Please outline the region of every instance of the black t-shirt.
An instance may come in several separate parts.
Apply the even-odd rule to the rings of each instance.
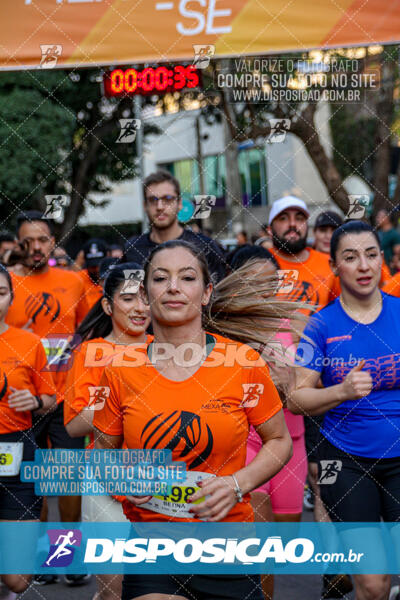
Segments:
[[[207,260],[210,272],[213,278],[214,283],[218,282],[225,276],[226,266],[225,255],[219,246],[210,238],[201,234],[197,234],[188,229],[184,229],[181,235],[175,239],[186,241],[199,248],[204,254]],[[151,252],[158,244],[151,240],[149,232],[130,238],[124,248],[124,260],[143,264]]]

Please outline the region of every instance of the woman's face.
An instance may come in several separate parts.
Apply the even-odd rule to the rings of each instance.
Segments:
[[[187,249],[177,247],[163,250],[155,255],[149,267],[149,272],[147,284],[147,293],[152,319],[164,325],[177,326],[192,322],[197,319],[201,322],[202,307],[208,304],[211,295],[212,285],[204,286],[204,282],[200,264],[196,257]]]
[[[10,305],[12,301],[10,288],[6,276],[0,272],[0,321],[4,320],[7,314]]]
[[[140,293],[124,293],[123,290],[125,283],[123,282],[117,289],[113,297],[112,312],[111,316],[114,329],[120,330],[129,335],[136,336],[143,334],[149,325],[150,321],[150,317],[149,308],[143,300],[143,295]]]
[[[363,297],[370,295],[378,286],[381,277],[382,255],[375,237],[372,233],[367,232],[345,234],[340,238],[333,267],[335,273],[340,277],[341,285],[356,296]]]

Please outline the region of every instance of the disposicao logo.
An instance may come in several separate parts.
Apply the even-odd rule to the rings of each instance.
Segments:
[[[71,565],[74,556],[75,548],[80,546],[82,539],[82,531],[75,529],[54,529],[46,531],[50,541],[50,547],[48,555],[41,567],[65,567]]]

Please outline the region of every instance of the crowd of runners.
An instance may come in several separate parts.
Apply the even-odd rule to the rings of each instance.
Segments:
[[[291,195],[274,201],[266,222],[253,237],[239,232],[236,249],[229,251],[194,225],[183,226],[177,219],[181,204],[179,183],[169,172],[157,171],[144,180],[144,207],[150,223],[149,231],[121,244],[89,239],[74,258],[54,238],[53,222],[35,210],[19,214],[15,232],[0,232],[0,454],[12,455],[12,468],[0,460],[0,521],[47,521],[47,499],[35,495],[33,483],[20,481],[20,462],[33,460],[35,448],[170,449],[174,459],[187,463],[186,494],[175,504],[153,496],[59,496],[58,505],[61,522],[254,521],[299,522],[302,517],[305,487],[316,521],[367,522],[400,521],[400,235],[385,210],[378,213],[372,226],[367,220],[347,220],[332,210],[318,214],[310,231],[310,211],[304,201]],[[201,575],[192,576],[98,575],[96,600],[162,600],[273,599],[273,577],[267,573],[263,576]],[[390,575],[322,576],[321,598],[341,598],[354,587],[356,600],[400,599],[390,588]],[[32,583],[27,575],[1,575],[11,599]],[[51,584],[58,579],[54,574],[33,576],[34,585]],[[65,575],[68,585],[83,585],[91,575]],[[92,390],[103,390],[101,409],[92,410],[98,399]],[[100,349],[108,361],[86,361]],[[190,345],[190,360],[183,359],[182,347]],[[135,344],[135,360],[128,349]]]

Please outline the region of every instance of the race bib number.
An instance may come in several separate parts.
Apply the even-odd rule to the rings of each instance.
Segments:
[[[0,442],[0,476],[15,476],[19,474],[21,464],[23,455],[23,442]]]
[[[168,495],[153,496],[149,501],[141,505],[140,508],[145,508],[152,511],[172,517],[193,519],[193,514],[188,512],[193,504],[198,504],[204,501],[204,497],[191,504],[187,500],[200,489],[196,484],[196,482],[208,479],[216,476],[212,474],[198,471],[187,471],[185,482],[181,482],[177,485],[172,486],[171,491]]]
[[[73,338],[73,335],[68,336],[55,334],[51,334],[47,337],[41,339],[46,353],[47,361],[46,371],[61,371],[68,370],[71,365],[71,355],[70,344]]]

